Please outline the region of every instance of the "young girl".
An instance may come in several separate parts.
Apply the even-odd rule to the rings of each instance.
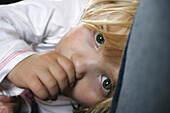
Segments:
[[[1,48],[5,48],[1,59],[0,68],[1,77],[3,76],[1,85],[4,87],[5,77],[16,86],[22,88],[29,88],[37,96],[36,101],[38,104],[40,112],[56,112],[57,108],[55,103],[51,101],[43,101],[39,99],[47,100],[49,99],[56,100],[58,95],[61,94],[70,97],[78,103],[87,106],[91,106],[104,99],[112,96],[119,69],[122,54],[130,28],[137,6],[138,1],[126,0],[115,1],[113,0],[90,0],[86,8],[84,9],[84,5],[80,6],[80,3],[74,6],[79,7],[80,12],[76,15],[75,13],[70,14],[59,13],[57,9],[59,7],[66,12],[71,9],[76,11],[75,9],[69,8],[71,3],[65,7],[62,6],[64,2],[58,0],[55,8],[47,7],[53,5],[54,1],[49,2],[43,1],[27,1],[13,7],[12,6],[7,10],[8,6],[3,8],[0,13],[2,14],[1,18],[2,28],[6,30],[2,31],[5,35],[1,40]],[[56,46],[55,50],[42,52],[45,46],[49,49],[54,47]],[[80,23],[78,25],[78,20],[80,19],[80,15],[82,11],[85,10]],[[40,53],[30,52],[30,46],[36,51]],[[68,21],[64,21],[63,17],[68,18]],[[59,43],[57,39],[63,37]],[[44,10],[41,13],[36,10]],[[13,93],[8,92],[12,97]],[[75,17],[72,19],[67,17]],[[17,94],[15,89],[15,95]]]

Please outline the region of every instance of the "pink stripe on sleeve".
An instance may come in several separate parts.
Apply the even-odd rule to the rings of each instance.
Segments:
[[[4,60],[0,63],[0,70],[1,70],[12,60],[17,56],[20,54],[31,51],[32,50],[23,50],[19,51],[16,51],[12,53]]]

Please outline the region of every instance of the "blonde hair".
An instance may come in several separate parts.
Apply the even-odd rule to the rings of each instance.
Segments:
[[[76,110],[73,110],[74,113],[108,113],[110,109],[112,100],[111,96],[110,98],[108,98],[103,101],[102,101],[95,105],[89,108],[85,108]]]
[[[135,14],[138,3],[138,0],[89,0],[89,2],[84,12],[84,14],[81,23],[87,26],[88,27],[93,29],[99,32],[104,36],[105,40],[105,42],[103,46],[103,50],[102,53],[105,60],[111,62],[118,64],[120,64],[121,58],[126,42],[129,31]]]
[[[90,28],[95,30],[99,32],[103,35],[105,40],[102,53],[105,60],[112,62],[116,64],[120,64],[122,55],[130,29],[133,20],[139,1],[140,0],[89,0],[89,2],[84,12],[84,14],[82,18],[81,23]],[[82,109],[73,111],[75,113],[108,113],[111,105],[112,97],[110,97],[89,108]]]

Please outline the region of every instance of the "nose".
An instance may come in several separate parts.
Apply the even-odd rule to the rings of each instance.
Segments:
[[[86,74],[88,65],[87,60],[83,55],[78,54],[74,54],[71,56],[71,60],[73,61],[75,67],[76,75],[77,80],[78,79],[82,79],[84,76]]]

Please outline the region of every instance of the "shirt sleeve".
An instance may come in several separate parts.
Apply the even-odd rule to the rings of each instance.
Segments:
[[[25,0],[20,2],[8,5],[0,5],[0,32],[1,36],[0,37],[0,86],[8,86],[9,89],[8,92],[11,96],[19,95],[23,90],[17,88],[13,85],[7,80],[4,79],[10,71],[21,61],[27,57],[35,53],[35,52],[39,52],[49,50],[53,50],[62,37],[71,29],[76,26],[79,22],[82,14],[87,2],[86,0],[48,0],[50,1],[44,0]]]
[[[27,57],[35,53],[34,46],[35,45],[37,45],[45,40],[44,36],[45,37],[48,37],[48,34],[50,37],[50,31],[48,31],[48,25],[49,25],[51,21],[52,12],[53,12],[49,5],[45,6],[47,4],[40,3],[38,0],[34,2],[30,1],[23,1],[15,4],[5,5],[0,6],[0,35],[1,33],[0,40],[0,77],[1,89],[6,90],[6,92],[4,91],[7,96],[12,96],[19,95],[23,90],[20,89],[16,87],[7,80],[4,79],[11,70],[21,61]]]
[[[23,40],[20,39],[17,31],[13,26],[13,25],[9,23],[10,22],[2,18],[0,18],[0,35],[1,33],[0,40],[0,82],[2,82],[1,85],[1,89],[8,90],[8,92],[8,94],[6,91],[7,96],[12,96],[20,94],[23,90],[22,90],[18,88],[14,87],[14,85],[8,85],[11,83],[9,82],[5,82],[7,81],[3,79],[7,76],[7,75],[20,61],[29,56],[33,54],[32,48]],[[6,87],[9,86],[10,86],[9,89]],[[15,92],[11,91],[13,90],[17,91]]]

